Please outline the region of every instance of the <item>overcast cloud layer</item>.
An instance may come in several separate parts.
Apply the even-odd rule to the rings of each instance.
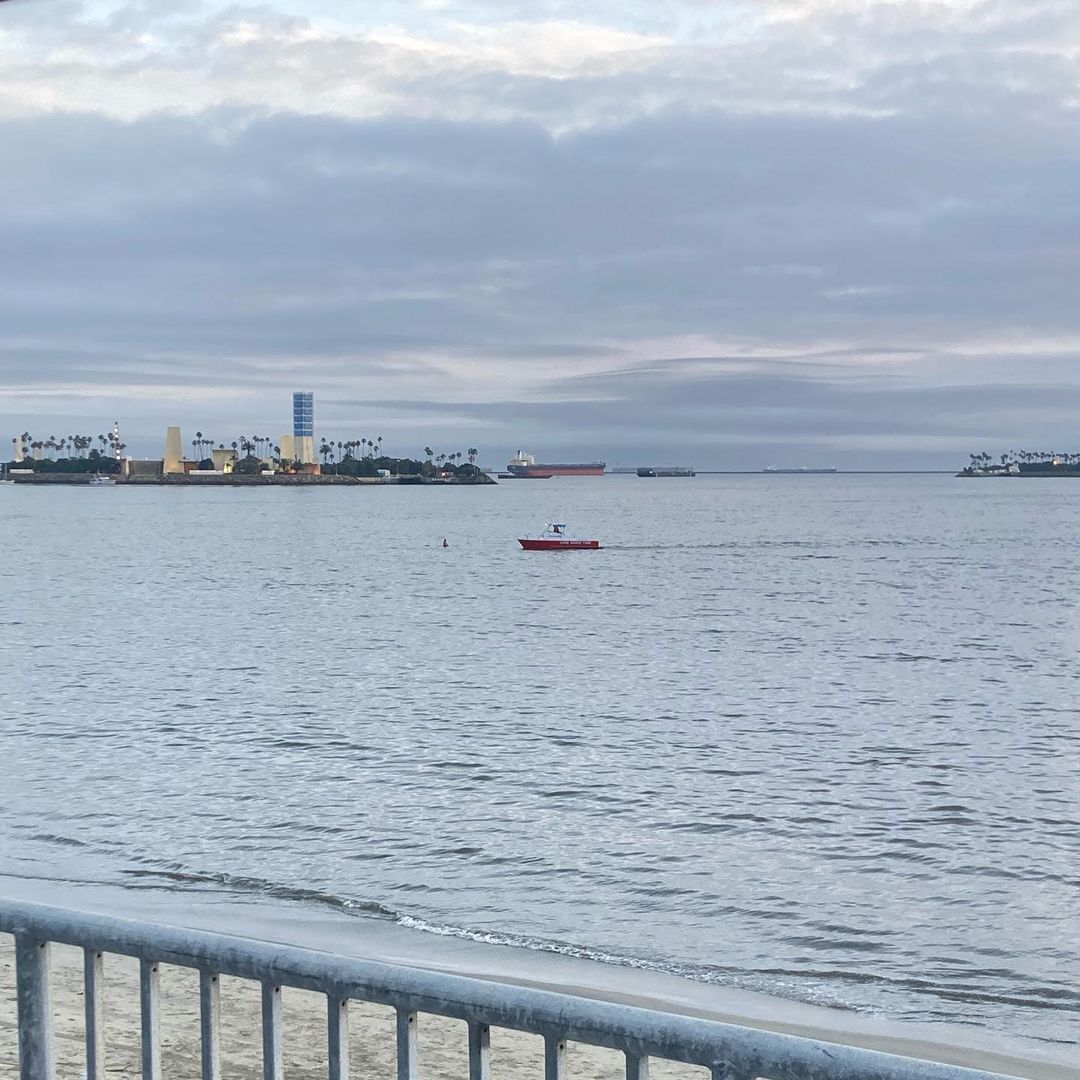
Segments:
[[[157,452],[167,421],[220,438],[287,431],[292,389],[316,391],[319,434],[341,438],[382,435],[393,450],[483,448],[482,459],[497,465],[509,449],[731,468],[834,463],[849,467],[953,466],[975,449],[1080,449],[1080,7],[1074,1],[748,0],[381,2],[275,0],[256,6],[184,0],[8,0],[0,5],[0,431],[98,432],[118,416],[135,450]]]

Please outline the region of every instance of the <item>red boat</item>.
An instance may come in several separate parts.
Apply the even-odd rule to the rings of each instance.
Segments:
[[[537,551],[572,550],[596,550],[600,548],[599,540],[593,539],[580,539],[567,536],[565,532],[566,526],[562,524],[551,524],[541,536],[533,538],[519,538],[519,542],[524,550]]]

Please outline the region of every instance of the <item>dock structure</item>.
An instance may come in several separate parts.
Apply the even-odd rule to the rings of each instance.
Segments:
[[[505,1028],[541,1036],[544,1080],[566,1080],[568,1042],[614,1049],[624,1057],[627,1080],[648,1080],[650,1058],[708,1068],[713,1080],[1001,1080],[1001,1075],[807,1038],[504,983],[367,960],[242,937],[91,914],[31,903],[0,900],[0,933],[15,935],[19,1080],[56,1080],[50,981],[50,947],[54,942],[84,950],[85,1060],[87,1080],[101,1080],[105,1053],[103,1016],[104,956],[115,953],[138,960],[142,1080],[162,1080],[160,965],[174,965],[198,971],[202,1080],[221,1080],[221,975],[252,981],[261,986],[262,1063],[265,1080],[282,1080],[284,1069],[283,986],[325,995],[328,1080],[349,1080],[348,1014],[350,1002],[373,1002],[396,1010],[396,1051],[398,1080],[420,1080],[423,1043],[417,1021],[422,1013],[465,1021],[469,1080],[488,1080],[491,1029]]]

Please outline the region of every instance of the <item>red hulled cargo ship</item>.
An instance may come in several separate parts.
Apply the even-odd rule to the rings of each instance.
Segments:
[[[550,478],[556,476],[603,476],[606,466],[606,462],[576,463],[537,463],[532,455],[519,450],[514,458],[508,463],[507,471],[510,476],[517,478]]]

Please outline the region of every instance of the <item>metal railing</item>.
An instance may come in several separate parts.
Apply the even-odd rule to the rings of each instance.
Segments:
[[[329,1080],[349,1080],[348,1018],[351,1001],[377,1003],[397,1010],[397,1080],[419,1080],[417,1015],[425,1013],[463,1020],[468,1024],[469,1080],[489,1080],[490,1028],[507,1028],[544,1037],[545,1080],[566,1080],[566,1043],[575,1042],[614,1049],[624,1054],[627,1080],[648,1080],[650,1057],[706,1067],[715,1080],[998,1080],[995,1074],[771,1032],[534,989],[336,955],[239,937],[87,914],[35,904],[0,901],[0,931],[15,936],[20,1080],[54,1080],[49,952],[50,942],[84,949],[86,1080],[103,1080],[102,1007],[104,953],[127,955],[140,961],[141,1058],[143,1080],[161,1080],[159,964],[199,970],[202,1080],[221,1080],[219,977],[225,975],[256,981],[262,986],[262,1061],[265,1080],[283,1080],[282,986],[314,991],[326,996]]]

